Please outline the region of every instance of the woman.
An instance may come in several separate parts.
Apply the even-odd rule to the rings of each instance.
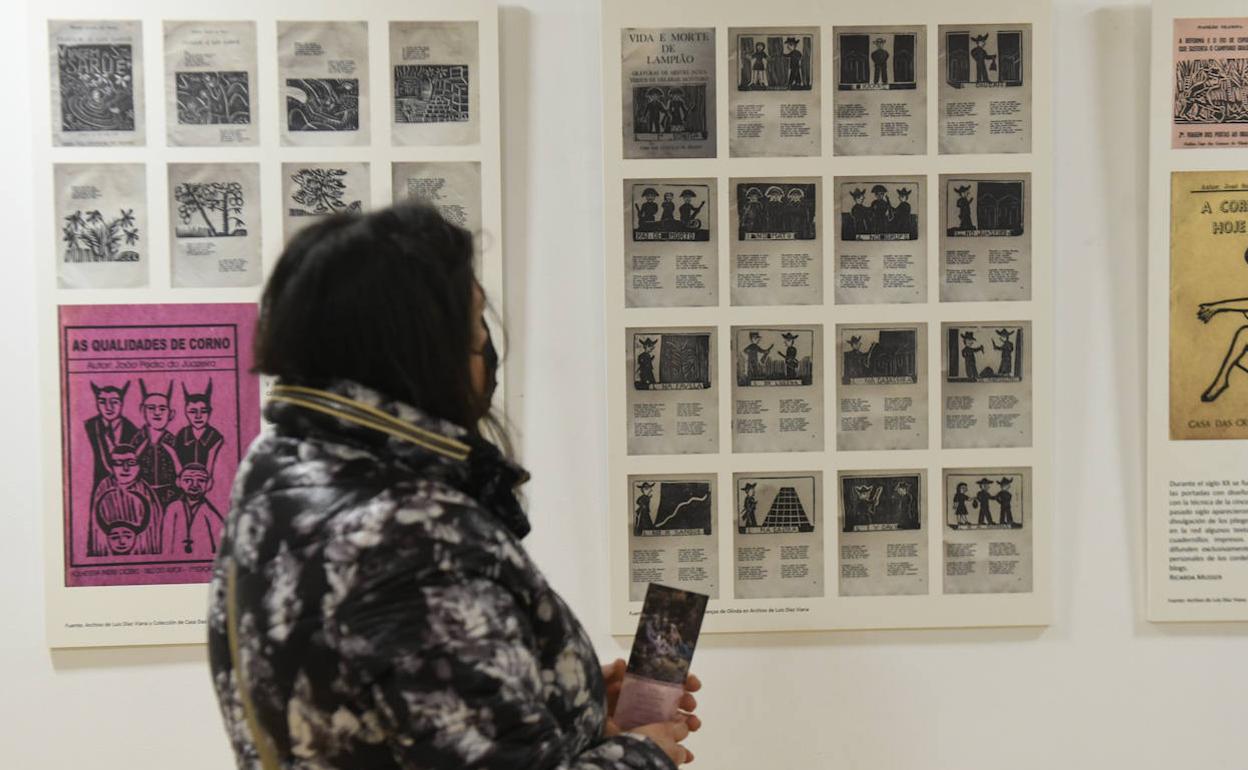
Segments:
[[[479,426],[490,405],[496,358],[482,315],[484,303],[472,269],[473,238],[429,209],[403,206],[367,215],[338,215],[299,232],[282,255],[263,293],[257,341],[257,371],[278,378],[265,413],[272,426],[253,446],[239,469],[229,520],[214,570],[209,657],[225,722],[240,768],[525,768],[664,769],[693,758],[679,743],[701,723],[692,715],[622,733],[610,721],[624,672],[622,660],[600,668],[579,621],[548,585],[519,543],[530,527],[513,491],[528,476],[482,437]],[[690,712],[696,704],[687,692],[680,706]]]

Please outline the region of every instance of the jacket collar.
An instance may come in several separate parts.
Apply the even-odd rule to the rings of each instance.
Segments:
[[[494,444],[449,421],[433,417],[406,403],[387,398],[377,391],[350,381],[339,381],[320,387],[281,382],[271,388],[264,415],[269,421],[300,436],[320,435],[331,440],[341,440],[366,446],[380,456],[390,455],[402,460],[420,473],[434,466],[441,466],[449,482],[471,496],[497,516],[520,539],[530,531],[529,522],[516,496],[516,488],[529,479],[527,471],[508,460]]]

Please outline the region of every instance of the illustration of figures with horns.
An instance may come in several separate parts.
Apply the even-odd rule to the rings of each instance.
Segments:
[[[214,486],[213,471],[225,437],[210,423],[213,383],[209,380],[203,393],[191,393],[182,382],[183,413],[188,423],[175,434],[170,427],[179,414],[173,404],[176,384],[171,380],[163,388],[151,387],[147,379],[139,378],[141,428],[124,416],[125,398],[132,384],[129,380],[120,386],[91,384],[98,413],[83,423],[94,458],[93,486],[90,500],[87,551],[88,556],[183,555],[211,559],[219,542],[223,517],[206,496]]]
[[[91,382],[97,413],[85,421],[84,426],[94,458],[92,489],[98,487],[100,483],[111,475],[110,455],[113,447],[122,444],[133,447],[138,440],[139,429],[123,414],[125,399],[131,383],[127,382],[120,387],[109,385],[100,386]]]
[[[178,432],[175,442],[176,452],[180,463],[184,466],[193,463],[202,464],[212,476],[216,461],[224,442],[224,436],[209,423],[212,413],[212,401],[213,383],[209,378],[205,391],[201,393],[192,393],[187,390],[185,383],[182,384],[185,414],[188,424]]]

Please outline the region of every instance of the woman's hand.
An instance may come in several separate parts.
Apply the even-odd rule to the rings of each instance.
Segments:
[[[615,713],[627,668],[625,660],[618,659],[602,666],[602,673],[606,684],[607,718],[604,730],[604,737],[614,737],[622,732],[614,720]],[[697,707],[697,701],[693,694],[702,688],[702,683],[696,675],[689,674],[686,679],[684,687],[685,691],[677,705],[680,712],[677,718],[687,729],[686,733],[695,732],[701,728],[702,724],[700,717],[693,713]],[[638,732],[643,728],[635,728],[632,732]],[[687,761],[693,761],[690,753]],[[661,725],[669,723],[655,723]]]
[[[649,738],[678,766],[694,761],[694,755],[681,744],[693,729],[688,721],[697,717],[685,717],[681,715],[675,721],[654,723],[634,728],[627,732]]]
[[[1208,323],[1219,311],[1215,303],[1202,303],[1199,307],[1197,315],[1199,319],[1204,323]]]
[[[626,671],[626,664],[624,660],[618,658],[609,664],[602,665],[602,674],[606,684],[607,711],[608,723],[608,736],[611,732],[612,723]],[[619,733],[618,728],[614,733]]]

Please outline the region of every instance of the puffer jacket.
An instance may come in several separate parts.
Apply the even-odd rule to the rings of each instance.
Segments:
[[[488,443],[356,384],[343,382],[317,389],[288,385],[275,387],[264,414],[273,425],[253,445],[237,475],[225,536],[215,565],[209,621],[209,652],[214,683],[239,768],[246,770],[482,768],[609,770],[666,770],[674,766],[655,743],[629,734],[604,739],[605,686],[596,655],[580,623],[533,564],[520,542],[530,527],[513,491],[527,476]]]

